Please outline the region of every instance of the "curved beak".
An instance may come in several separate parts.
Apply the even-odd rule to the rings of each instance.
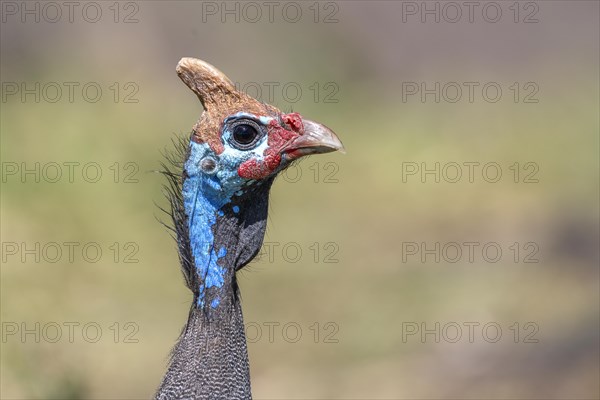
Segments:
[[[345,150],[343,145],[335,133],[324,125],[315,122],[307,119],[302,119],[304,129],[303,134],[298,137],[289,144],[284,150],[284,152],[290,160],[298,158],[306,155],[327,153],[337,151],[345,154]]]

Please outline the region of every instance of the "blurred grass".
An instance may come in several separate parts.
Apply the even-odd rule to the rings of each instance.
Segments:
[[[300,244],[304,252],[299,263],[287,263],[279,252],[273,264],[264,255],[240,275],[246,322],[263,326],[263,338],[249,345],[254,396],[267,398],[598,398],[598,388],[598,131],[597,59],[587,68],[566,62],[547,66],[542,73],[524,61],[520,73],[527,69],[542,89],[539,104],[488,103],[460,104],[403,103],[399,97],[401,73],[393,81],[376,75],[376,64],[340,74],[340,103],[316,104],[306,95],[292,109],[333,128],[343,140],[348,153],[313,157],[300,163],[304,178],[293,184],[280,178],[274,186],[266,241]],[[97,183],[21,183],[13,179],[2,184],[2,242],[99,242],[105,250],[111,243],[137,242],[139,263],[115,263],[107,254],[97,263],[21,263],[13,257],[1,267],[0,320],[29,324],[72,321],[98,323],[105,332],[97,344],[81,340],[37,343],[10,338],[2,343],[0,396],[7,399],[150,398],[161,378],[168,355],[187,316],[190,294],[184,289],[173,241],[153,217],[160,214],[152,202],[163,204],[160,176],[151,172],[159,168],[160,150],[169,144],[171,134],[186,134],[200,113],[199,103],[176,78],[172,66],[178,60],[162,55],[159,68],[135,73],[140,87],[140,104],[89,103],[1,103],[2,162],[99,162],[106,174],[109,165],[132,161],[140,165],[139,184],[113,183],[109,177]],[[509,256],[496,263],[402,263],[401,242],[463,242],[538,243],[540,264],[512,263]],[[402,162],[445,162],[496,161],[506,169],[515,162],[535,161],[540,167],[539,184],[516,184],[505,178],[498,183],[420,183],[416,178],[402,183]],[[497,322],[506,329],[500,343],[402,342],[402,322]],[[286,66],[265,68],[260,74],[290,81],[332,80],[328,56],[334,64],[348,59],[346,53],[328,53],[335,45],[326,42],[317,54],[324,60],[307,69],[298,68],[291,53]],[[105,82],[128,80],[119,69],[83,64],[72,54],[76,66],[67,72],[55,65],[32,75],[3,67],[3,81],[22,75],[45,81],[102,76]],[[297,343],[267,340],[265,322],[299,323],[304,334]],[[515,322],[539,324],[538,344],[513,343],[509,326]],[[114,343],[109,326],[133,321],[139,326],[138,343]],[[338,183],[313,183],[310,165],[332,162],[339,166]],[[309,245],[336,242],[338,263],[313,262]],[[233,77],[259,80],[234,62],[218,66]],[[327,321],[336,324],[338,343],[322,343]],[[319,322],[321,339],[316,344],[310,327]],[[205,54],[191,47],[178,56]],[[556,78],[568,70],[578,79]],[[338,38],[352,52],[364,51]],[[294,37],[300,46],[311,39]]]

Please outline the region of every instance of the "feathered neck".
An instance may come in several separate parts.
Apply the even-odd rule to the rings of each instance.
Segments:
[[[156,396],[157,399],[187,398],[201,399],[208,398],[251,398],[247,351],[239,289],[235,273],[252,260],[261,247],[266,227],[269,192],[273,179],[258,184],[227,190],[219,186],[219,181],[214,175],[202,173],[194,169],[200,163],[193,144],[185,148],[185,163],[179,179],[175,172],[167,171],[170,183],[169,190],[174,226],[177,237],[180,259],[187,285],[194,295],[187,323],[172,353],[170,365]],[[184,147],[179,144],[180,153]]]

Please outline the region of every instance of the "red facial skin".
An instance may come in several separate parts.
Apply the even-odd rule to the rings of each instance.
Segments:
[[[282,121],[293,130],[288,130],[280,125],[277,120],[273,120],[269,123],[268,130],[267,148],[264,153],[264,158],[260,160],[252,158],[242,163],[238,169],[238,175],[243,178],[256,180],[265,178],[274,172],[279,166],[281,162],[281,152],[295,139],[304,133],[304,128],[301,117],[298,113],[282,114]]]

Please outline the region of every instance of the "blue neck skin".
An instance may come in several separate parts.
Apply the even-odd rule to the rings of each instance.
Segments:
[[[223,217],[223,207],[231,203],[234,196],[241,196],[249,185],[263,183],[241,178],[237,173],[239,165],[250,158],[261,159],[268,144],[267,134],[261,140],[253,149],[244,151],[234,148],[228,144],[232,134],[228,129],[228,121],[243,117],[257,120],[260,124],[267,125],[274,118],[262,116],[258,117],[251,114],[240,112],[225,119],[222,135],[224,146],[223,152],[217,156],[207,144],[191,141],[189,155],[184,166],[187,177],[183,184],[183,193],[184,207],[188,222],[190,244],[199,280],[199,295],[197,305],[204,308],[207,289],[215,288],[222,293],[226,284],[231,284],[232,271],[228,272],[221,261],[233,248],[229,249],[224,246],[216,249],[214,231],[219,217]],[[215,296],[211,295],[210,308],[217,308],[223,299],[219,294]],[[237,205],[233,205],[232,212],[237,215],[241,211]],[[206,160],[212,161],[214,169],[206,168]],[[233,270],[236,266],[228,266]],[[230,282],[224,283],[229,278]]]
[[[230,202],[233,196],[242,194],[241,188],[245,182],[237,175],[237,170],[234,165],[229,165],[234,159],[219,157],[219,161],[207,144],[199,144],[192,141],[190,145],[190,154],[185,163],[184,168],[188,176],[183,183],[183,192],[184,208],[187,216],[190,244],[199,280],[197,306],[201,308],[205,306],[206,291],[211,288],[216,288],[218,294],[211,296],[210,307],[217,308],[221,302],[221,296],[227,273],[226,267],[218,261],[225,257],[228,251],[226,247],[215,248],[214,228],[218,217],[223,215],[222,208]],[[207,172],[201,167],[203,162],[207,157],[216,162],[216,170]],[[233,212],[239,212],[239,207],[233,206]]]

